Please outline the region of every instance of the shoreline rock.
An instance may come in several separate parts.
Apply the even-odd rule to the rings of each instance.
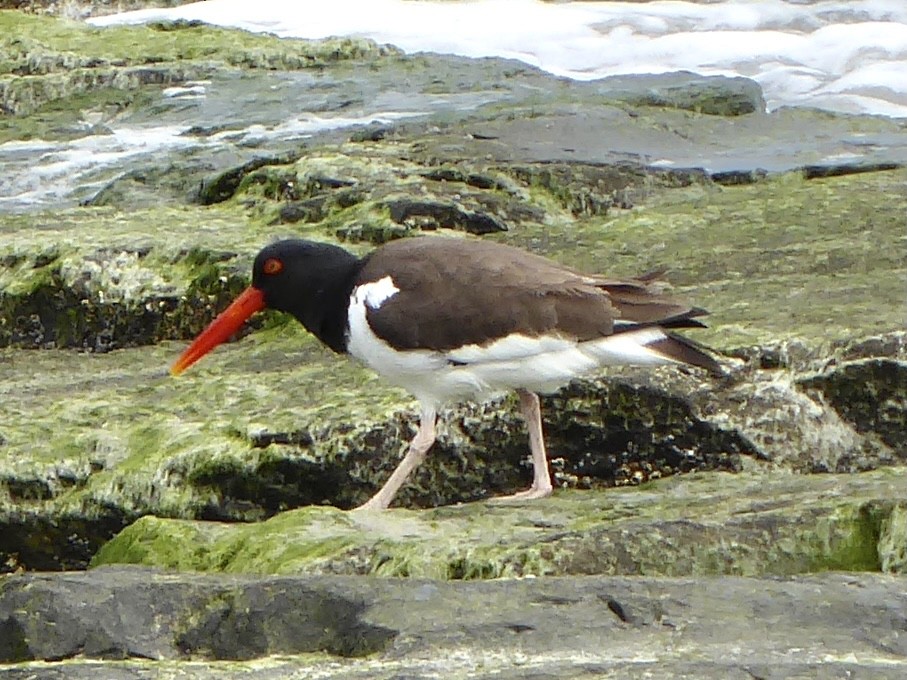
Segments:
[[[906,122],[795,109],[768,112],[755,82],[678,73],[576,84],[511,61],[402,54],[368,41],[287,41],[181,22],[112,29],[0,11],[0,44],[10,56],[0,70],[0,147],[4,214],[0,261],[0,573],[0,614],[0,675],[12,678],[304,677],[601,678],[903,677],[907,672],[905,577],[907,570],[907,337],[903,328]],[[509,403],[448,409],[436,451],[399,499],[408,507],[372,517],[338,510],[361,502],[384,479],[413,430],[410,400],[362,369],[328,355],[284,317],[263,314],[248,337],[225,347],[179,382],[165,373],[178,351],[247,281],[251,257],[269,239],[290,234],[343,243],[360,254],[376,243],[424,232],[501,240],[591,271],[630,275],[670,266],[669,283],[713,314],[697,339],[715,347],[730,372],[723,382],[676,370],[622,371],[568,387],[544,401],[558,493],[545,503],[507,508],[477,500],[525,487],[525,434]],[[36,163],[87,152],[119,160],[35,180]],[[106,566],[79,573],[31,571],[83,569],[91,561],[208,571],[200,575]]]
[[[5,677],[23,678],[36,671],[43,677],[98,677],[99,665],[88,660],[104,659],[102,677],[143,677],[172,668],[164,660],[181,660],[181,668],[195,677],[243,677],[254,668],[257,677],[284,677],[302,672],[324,678],[407,677],[467,677],[540,678],[789,677],[793,675],[899,678],[907,671],[907,643],[896,627],[907,609],[901,578],[876,575],[825,574],[784,579],[718,578],[705,580],[609,577],[556,578],[449,583],[431,581],[337,577],[284,577],[258,578],[176,574],[120,568],[59,575],[31,574],[4,577],[0,594],[0,660],[7,663]],[[30,659],[45,659],[51,663],[26,663]]]
[[[508,507],[479,502],[420,510],[395,509],[379,515],[314,506],[283,512],[260,524],[232,524],[143,517],[103,546],[93,559],[94,566],[128,563],[185,571],[274,574],[341,574],[431,578],[445,580],[582,575],[587,574],[681,576],[736,574],[751,576],[801,574],[829,570],[904,572],[907,567],[907,535],[902,531],[907,502],[900,490],[907,488],[907,469],[900,467],[849,475],[808,475],[701,472],[675,476],[638,486],[586,491],[560,491],[546,502]]]

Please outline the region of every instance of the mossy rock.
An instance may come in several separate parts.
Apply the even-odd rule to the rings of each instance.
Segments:
[[[260,525],[234,525],[144,517],[103,547],[92,564],[133,563],[182,570],[269,573],[337,573],[457,579],[593,574],[633,574],[670,576],[795,574],[828,570],[893,570],[902,568],[905,540],[901,519],[906,507],[901,492],[907,483],[905,468],[847,476],[736,475],[705,473],[676,477],[633,488],[606,491],[562,492],[545,501],[512,506],[477,503],[425,511],[392,510],[380,513],[312,507],[280,514]]]
[[[0,426],[0,498],[12,523],[24,507],[32,529],[40,532],[41,518],[69,512],[97,518],[98,530],[84,534],[94,547],[116,530],[99,508],[109,508],[116,522],[151,513],[170,517],[259,520],[302,504],[327,502],[348,508],[364,501],[385,479],[413,432],[415,413],[409,397],[350,362],[338,360],[282,315],[262,318],[260,331],[222,348],[178,382],[165,374],[181,347],[161,340],[194,335],[246,282],[253,254],[276,233],[336,241],[340,229],[393,224],[382,205],[390,192],[332,212],[320,221],[275,227],[268,223],[286,202],[274,196],[241,193],[213,206],[162,207],[121,213],[107,206],[9,217],[0,228],[0,309],[26,309],[44,295],[65,301],[54,333],[79,348],[116,350],[103,353],[2,351],[5,380],[0,386],[6,416]],[[712,310],[710,328],[695,335],[724,353],[730,378],[717,384],[695,373],[628,371],[572,387],[544,403],[557,483],[578,489],[634,484],[683,471],[767,469],[850,472],[905,462],[898,433],[897,385],[886,378],[907,360],[899,313],[903,201],[898,201],[904,170],[810,180],[790,174],[747,185],[721,187],[701,178],[674,186],[653,178],[635,208],[612,207],[606,215],[577,220],[566,202],[507,166],[450,161],[438,169],[400,158],[367,158],[357,149],[309,154],[310,165],[284,164],[259,168],[268,173],[295,167],[301,198],[355,188],[329,181],[337,177],[360,183],[366,194],[402,170],[402,185],[438,198],[463,189],[507,198],[544,214],[546,224],[529,217],[492,238],[533,249],[585,270],[627,275],[674,264],[668,276],[678,294]],[[422,507],[480,499],[521,489],[527,482],[525,432],[512,403],[449,410],[444,416],[444,432],[424,469],[401,491],[399,504]],[[52,564],[49,555],[33,557],[9,545],[11,564]],[[9,337],[28,315],[13,311],[0,319],[0,336]],[[581,186],[579,166],[557,180]],[[79,547],[63,561],[77,565],[86,553]],[[348,244],[363,253],[369,244]]]
[[[335,38],[324,40],[294,40],[197,23],[183,22],[96,28],[82,22],[5,10],[0,11],[0,109],[19,117],[35,114],[34,120],[26,122],[7,121],[0,131],[0,142],[12,133],[18,138],[31,127],[44,133],[67,121],[68,111],[78,111],[77,100],[81,98],[95,106],[102,106],[106,97],[117,107],[129,105],[135,91],[148,84],[172,84],[208,77],[218,69],[242,69],[293,70],[323,67],[345,61],[366,61],[399,54],[398,50],[363,39]],[[71,99],[64,108],[54,103],[65,99]]]

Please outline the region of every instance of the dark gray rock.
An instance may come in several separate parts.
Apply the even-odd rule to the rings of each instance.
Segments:
[[[172,575],[137,569],[102,569],[86,573],[14,575],[0,580],[0,656],[5,664],[44,659],[40,677],[86,676],[86,659],[130,659],[128,668],[117,662],[93,667],[103,677],[146,677],[160,659],[194,659],[195,677],[238,677],[244,667],[223,662],[321,651],[323,655],[268,659],[262,664],[263,678],[307,672],[326,678],[403,677],[449,677],[562,678],[613,677],[785,678],[795,676],[901,678],[907,671],[907,599],[902,578],[830,574],[789,579],[747,579],[563,578],[447,583],[433,581],[331,577],[267,577]],[[13,677],[27,677],[36,665],[6,667]]]
[[[686,71],[672,73],[658,74],[620,75],[605,78],[598,81],[599,88],[615,99],[637,106],[651,106],[682,109],[710,115],[735,116],[765,111],[766,106],[761,89],[756,82],[747,78],[718,76],[710,77]]]
[[[493,215],[466,210],[454,203],[444,203],[406,198],[388,201],[386,206],[393,221],[411,228],[417,227],[427,231],[441,228],[456,229],[478,235],[507,231],[507,226]]]
[[[876,358],[842,365],[823,374],[803,380],[800,385],[807,390],[815,390],[828,402],[843,419],[853,424],[855,430],[861,433],[874,435],[891,448],[902,453],[907,461],[907,384],[907,363],[889,359]]]

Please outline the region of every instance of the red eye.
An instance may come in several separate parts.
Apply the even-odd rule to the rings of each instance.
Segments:
[[[265,274],[272,275],[276,274],[282,271],[283,267],[283,264],[281,260],[273,258],[266,260],[263,266],[263,271]]]

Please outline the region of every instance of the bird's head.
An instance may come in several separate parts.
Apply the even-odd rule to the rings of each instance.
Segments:
[[[296,239],[273,242],[259,252],[253,265],[252,284],[197,337],[169,370],[173,376],[178,375],[237,332],[252,315],[266,308],[290,313],[311,330],[311,316],[325,292],[336,288],[337,281],[359,261],[354,255],[336,246]]]

